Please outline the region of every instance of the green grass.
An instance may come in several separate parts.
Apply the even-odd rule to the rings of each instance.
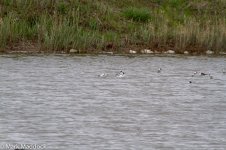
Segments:
[[[149,10],[145,8],[139,8],[132,7],[125,9],[125,11],[123,12],[124,16],[128,19],[130,19],[134,21],[141,22],[147,22],[151,19],[150,10]]]
[[[218,0],[214,1],[210,0],[193,0],[189,1],[185,0],[171,0],[167,1],[161,0],[124,0],[120,1],[112,0],[99,0],[97,1],[89,0],[0,0],[0,50],[4,50],[12,44],[21,42],[32,41],[31,43],[38,43],[42,51],[55,52],[59,52],[63,51],[67,52],[72,48],[80,50],[82,52],[96,52],[104,50],[122,50],[131,47],[138,49],[148,47],[154,50],[163,50],[174,49],[179,52],[186,50],[193,52],[200,52],[204,50],[210,49],[217,52],[226,50],[226,2],[223,0]]]

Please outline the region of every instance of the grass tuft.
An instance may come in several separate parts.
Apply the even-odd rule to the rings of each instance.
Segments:
[[[141,22],[148,22],[151,18],[150,11],[148,9],[144,8],[141,8],[132,7],[125,9],[123,13],[126,18],[134,21]]]

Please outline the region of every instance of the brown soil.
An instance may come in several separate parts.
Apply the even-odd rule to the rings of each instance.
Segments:
[[[7,45],[5,49],[3,49],[3,52],[8,53],[39,53],[41,49],[40,43],[39,45],[38,43],[31,41],[20,41],[22,42],[12,43]]]

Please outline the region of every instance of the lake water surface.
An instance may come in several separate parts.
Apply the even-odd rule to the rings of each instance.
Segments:
[[[226,69],[226,57],[182,56],[175,57],[143,56],[132,57],[118,56],[28,56],[1,55],[0,61],[0,148],[4,149],[7,144],[15,145],[18,144],[33,144],[44,145],[46,150],[55,149],[73,150],[78,149],[115,149],[154,150],[158,149],[163,150],[175,149],[196,150],[226,150],[226,74],[223,74],[222,69]],[[191,77],[194,71],[209,73],[214,77],[196,75]],[[127,75],[123,78],[118,78],[114,75],[122,69]],[[102,78],[97,76],[102,73],[107,73],[108,77]],[[161,67],[162,69],[161,73],[157,73],[157,69]]]

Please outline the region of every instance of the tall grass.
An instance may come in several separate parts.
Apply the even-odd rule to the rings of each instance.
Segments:
[[[55,52],[62,51],[68,51],[73,48],[86,52],[93,50],[104,50],[109,47],[117,49],[121,47],[141,45],[158,49],[165,50],[172,48],[179,52],[185,50],[198,51],[210,49],[217,52],[226,50],[226,23],[224,6],[226,6],[225,1],[219,0],[215,3],[208,1],[208,5],[200,10],[193,9],[200,4],[194,1],[190,2],[183,0],[174,0],[166,1],[154,0],[150,1],[140,0],[135,0],[131,1],[125,0],[121,2],[100,0],[98,1],[88,0],[84,1],[74,0],[70,0],[66,1],[62,0],[2,0],[0,3],[0,35],[0,50],[11,44],[26,41],[33,41],[40,44],[42,50]],[[156,3],[158,7],[147,7],[152,5]]]
[[[21,20],[19,21],[17,16],[13,13],[9,13],[5,18],[4,17],[1,24],[0,25],[0,46],[2,47],[6,46],[7,43],[17,42],[21,40],[27,40],[35,38],[37,35],[37,26],[30,26],[25,20]]]

